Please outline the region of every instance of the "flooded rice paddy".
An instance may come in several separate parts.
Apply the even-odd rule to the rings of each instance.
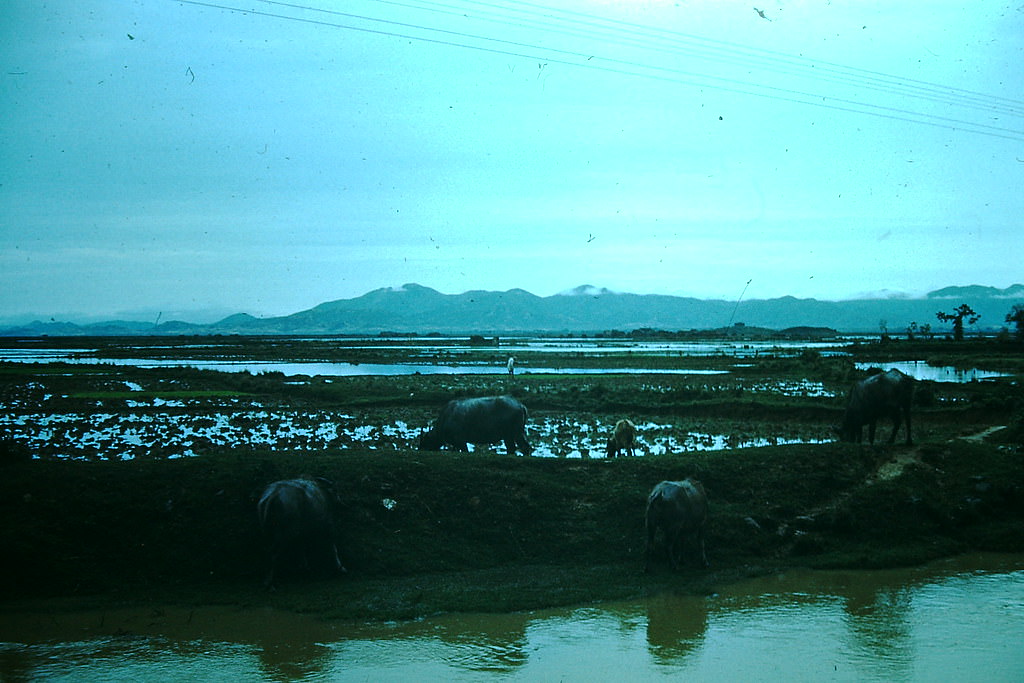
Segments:
[[[0,624],[0,677],[5,680],[90,681],[130,680],[377,681],[437,680],[576,681],[676,678],[705,681],[1018,681],[1024,668],[1024,555],[969,555],[914,569],[875,571],[793,571],[729,585],[709,596],[662,594],[635,601],[499,615],[457,614],[410,622],[364,624],[326,621],[272,610],[232,607],[110,609],[98,612],[12,615]]]
[[[128,366],[143,368],[166,368],[185,367],[222,372],[251,373],[279,373],[289,376],[359,377],[364,376],[447,375],[505,375],[507,371],[505,364],[480,363],[443,364],[431,363],[387,363],[232,361],[195,359],[164,359],[81,357],[53,358],[24,356],[14,359],[0,357],[0,360],[12,360],[16,362],[64,362],[76,364]],[[621,368],[615,369],[558,367],[537,365],[526,368],[520,366],[518,374],[655,374],[708,375],[727,374],[725,370],[644,368]]]
[[[119,460],[189,457],[232,448],[303,452],[361,447],[371,450],[416,449],[419,433],[430,425],[440,407],[396,406],[392,409],[309,408],[241,396],[218,398],[161,398],[158,385],[111,381],[104,387],[125,397],[85,399],[49,390],[44,384],[32,381],[0,397],[0,429],[40,457]],[[746,373],[755,365],[755,357],[770,350],[790,356],[809,347],[807,343],[785,346],[750,343],[586,343],[568,340],[532,340],[510,345],[508,349],[539,352],[520,374],[531,376],[533,391],[544,392],[543,374],[595,376],[617,374],[651,379],[630,380],[640,393],[672,399],[683,381],[688,391],[714,396],[805,400],[828,406],[842,401],[847,385],[806,378],[764,378]],[[538,457],[603,458],[605,445],[616,420],[630,416],[638,425],[637,455],[644,455],[834,441],[831,425],[789,421],[730,420],[712,416],[702,419],[586,412],[537,412],[526,394],[522,400],[532,411],[527,433]],[[279,374],[280,384],[298,387],[393,377],[416,383],[416,376],[464,378],[507,375],[504,364],[469,361],[459,364],[403,362],[399,363],[276,362],[193,358],[104,358],[87,348],[55,349],[19,348],[0,350],[0,360],[32,363],[60,361],[75,364],[109,364],[118,371],[135,367],[173,370],[188,367],[251,375]],[[730,353],[737,357],[730,369],[688,369],[545,366],[545,356],[582,349],[600,355],[635,353],[650,355],[692,353],[702,356]],[[919,362],[887,363],[915,376],[942,382],[965,382],[997,375],[977,370],[960,372]],[[391,349],[409,355],[466,349],[447,341],[430,346]],[[189,352],[216,347],[211,344],[185,349]],[[162,347],[150,347],[146,355],[158,355]],[[375,352],[391,347],[374,345]]]
[[[41,457],[126,460],[138,458],[171,458],[196,456],[207,450],[244,449],[321,452],[357,446],[371,451],[416,449],[420,432],[429,426],[433,411],[407,409],[408,419],[395,418],[396,411],[372,410],[355,411],[293,410],[266,408],[259,404],[232,398],[213,410],[201,402],[156,399],[126,401],[119,411],[64,412],[60,413],[26,412],[2,405],[0,429]],[[833,440],[826,434],[808,438],[803,430],[787,425],[748,424],[743,430],[724,433],[697,430],[666,418],[660,421],[639,421],[636,456]],[[534,417],[528,425],[528,435],[536,457],[601,458],[616,419],[577,414]],[[488,449],[503,454],[504,446],[498,444],[488,447],[469,445],[470,450]]]
[[[874,367],[887,371],[891,369],[896,369],[916,379],[937,382],[946,382],[963,383],[993,379],[1008,376],[1004,373],[973,368],[960,368],[949,366],[933,366],[924,361],[904,361],[873,363],[856,363],[858,369],[866,370]]]
[[[349,344],[345,348],[354,351],[365,350],[406,356],[401,362],[362,362],[272,361],[248,359],[213,359],[198,357],[159,358],[159,347],[145,347],[149,356],[132,358],[104,356],[95,349],[85,348],[56,349],[36,348],[0,349],[0,361],[23,363],[60,363],[125,366],[144,368],[169,368],[184,367],[234,373],[280,373],[288,376],[337,377],[432,375],[503,375],[507,374],[506,355],[526,352],[530,354],[525,364],[521,357],[516,371],[520,374],[600,375],[615,374],[724,375],[730,370],[699,368],[665,368],[653,363],[648,367],[614,367],[580,367],[546,361],[545,355],[566,354],[590,357],[628,356],[643,359],[669,356],[694,357],[725,356],[740,361],[761,356],[790,357],[805,351],[835,356],[848,354],[835,350],[835,343],[796,343],[739,342],[602,344],[593,342],[545,341],[521,341],[504,349],[499,362],[459,358],[479,351],[471,347],[443,344],[412,348],[386,345],[363,346]],[[879,367],[885,370],[895,368],[919,380],[961,383],[1004,377],[1005,373],[978,369],[930,365],[922,359],[879,363],[856,363],[859,370]],[[750,363],[736,362],[736,369],[751,367]],[[194,349],[217,348],[213,345],[192,345]]]

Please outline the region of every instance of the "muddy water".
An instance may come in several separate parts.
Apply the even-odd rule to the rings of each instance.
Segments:
[[[356,414],[326,411],[270,410],[255,403],[245,404],[233,399],[225,406],[198,408],[199,414],[174,412],[196,407],[183,401],[155,399],[125,401],[128,412],[60,413],[33,412],[15,413],[23,404],[0,402],[0,429],[41,457],[114,459],[191,457],[208,450],[241,446],[292,451],[319,451],[357,446],[376,451],[416,447],[420,433],[433,417],[414,413],[409,422],[395,418],[387,411],[360,411]],[[638,421],[635,455],[657,455],[687,451],[700,451],[828,441],[831,436],[799,434],[783,425],[767,424],[750,427],[751,433],[716,433],[690,430],[669,422]],[[611,420],[561,415],[532,419],[527,432],[537,457],[604,458],[606,444],[615,422]],[[489,451],[504,454],[504,445],[494,444]],[[470,451],[489,450],[471,444]]]
[[[639,601],[506,615],[454,615],[411,623],[372,625],[334,623],[267,610],[228,608],[114,610],[73,615],[57,613],[0,616],[0,680],[254,680],[406,681],[411,680],[632,680],[679,676],[702,681],[767,680],[808,681],[1006,681],[1024,678],[1024,555],[971,555],[916,569],[885,571],[796,572],[733,584],[708,597],[660,595]]]

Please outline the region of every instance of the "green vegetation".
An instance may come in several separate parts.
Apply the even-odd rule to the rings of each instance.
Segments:
[[[639,595],[664,589],[705,591],[724,581],[795,565],[818,567],[878,567],[917,562],[971,549],[1024,551],[1019,529],[1024,517],[1024,459],[991,446],[957,442],[919,449],[872,449],[836,444],[755,449],[663,457],[589,461],[450,454],[351,452],[318,455],[231,453],[187,459],[129,463],[40,461],[7,465],[0,486],[0,512],[5,520],[0,540],[8,555],[0,574],[4,599],[83,595],[85,603],[135,601],[265,604],[348,618],[410,618],[447,610],[513,610]],[[277,593],[265,594],[258,588],[265,566],[255,516],[255,499],[264,483],[305,472],[335,479],[343,502],[339,513],[340,545],[349,573],[335,580],[295,579]],[[672,574],[662,566],[649,577],[642,574],[644,499],[654,482],[691,475],[703,480],[713,509],[707,542],[712,568]],[[873,482],[878,466],[894,459],[910,458],[899,477]]]
[[[0,545],[6,552],[0,575],[3,608],[17,609],[19,601],[59,598],[61,607],[151,603],[269,605],[339,618],[397,619],[455,610],[515,610],[641,595],[664,590],[705,592],[734,579],[793,567],[876,567],[911,564],[971,549],[1024,552],[1024,457],[1024,399],[1019,381],[956,384],[919,383],[915,408],[915,448],[828,443],[685,452],[615,460],[418,452],[413,443],[381,435],[369,443],[342,443],[317,451],[277,451],[245,445],[204,447],[195,458],[108,460],[101,448],[84,460],[58,459],[10,440],[0,442]],[[378,425],[397,418],[422,426],[452,396],[509,392],[530,406],[533,440],[540,422],[558,427],[548,438],[571,443],[585,426],[622,416],[668,424],[681,433],[701,431],[752,436],[780,429],[802,439],[825,437],[842,412],[845,390],[861,373],[853,363],[949,355],[966,364],[1019,373],[1019,352],[991,342],[893,342],[850,346],[851,357],[831,357],[814,350],[741,359],[726,357],[672,357],[680,366],[730,370],[722,375],[628,374],[604,375],[441,375],[331,378],[105,366],[0,365],[0,398],[13,414],[140,414],[157,408],[127,408],[127,399],[188,399],[175,413],[207,415],[236,400],[265,409],[350,412]],[[259,589],[266,565],[255,517],[255,499],[267,482],[304,473],[326,476],[338,484],[339,545],[349,573],[337,579],[295,577],[274,594]],[[707,488],[712,508],[707,545],[712,568],[643,574],[643,512],[646,495],[655,482],[696,475]],[[581,357],[546,358],[578,368]],[[273,346],[301,349],[301,343],[275,340]],[[621,358],[586,360],[618,367]],[[257,339],[230,343],[258,349]],[[396,351],[378,350],[380,358],[395,359]]]

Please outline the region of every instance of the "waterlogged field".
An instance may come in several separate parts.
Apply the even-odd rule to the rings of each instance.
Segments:
[[[105,339],[101,348],[44,349],[39,339],[2,353],[13,361],[0,365],[0,429],[6,438],[35,457],[121,460],[188,457],[231,450],[326,452],[356,447],[380,452],[416,449],[419,436],[447,400],[458,397],[506,393],[519,397],[531,412],[527,435],[539,457],[601,458],[615,421],[629,417],[638,427],[637,455],[650,456],[698,451],[832,441],[849,386],[871,363],[857,362],[843,346],[740,344],[616,344],[534,340],[500,349],[479,349],[448,339],[431,345],[375,344],[314,340],[250,340],[246,346],[233,339],[223,344],[144,344],[129,339],[120,347]],[[921,380],[917,395],[917,436],[967,433],[983,415],[970,409],[991,401],[1004,384]],[[287,362],[325,357],[330,350],[334,360],[372,367],[396,367],[413,359],[417,365],[451,362],[452,357],[495,372],[441,373],[389,372],[379,375],[314,375],[265,372],[200,370],[180,363],[230,359],[239,369],[251,360]],[[83,359],[127,355],[143,360],[83,364]],[[502,359],[516,353],[520,374],[505,375]],[[130,363],[167,362],[174,355],[176,364],[141,368]],[[323,363],[293,365],[312,372]],[[1007,378],[1007,374],[989,370],[984,376]]]
[[[218,402],[155,399],[147,400],[125,399],[124,407],[98,400],[95,412],[45,412],[45,404],[24,413],[12,405],[3,405],[0,426],[7,436],[39,457],[129,459],[153,457],[185,457],[237,448],[303,452],[321,452],[352,447],[394,451],[417,448],[419,433],[429,424],[429,412],[419,408],[340,411],[269,409],[259,401],[232,399]],[[833,440],[825,426],[820,429],[814,425],[783,425],[753,421],[740,424],[726,419],[678,420],[663,415],[656,420],[637,419],[636,456]],[[605,446],[616,420],[614,416],[551,414],[542,413],[531,419],[528,430],[537,457],[603,458]],[[470,450],[504,451],[502,444],[469,446]],[[395,413],[405,415],[409,421],[394,418]]]
[[[9,561],[0,564],[0,607],[23,598],[80,599],[103,610],[115,603],[187,605],[240,604],[356,620],[412,619],[443,612],[508,612],[664,593],[710,594],[732,581],[793,567],[873,567],[913,564],[974,549],[1019,552],[1024,493],[1019,349],[967,346],[840,345],[834,348],[739,346],[691,355],[680,345],[603,345],[593,353],[577,339],[570,347],[516,347],[516,375],[503,371],[509,351],[446,340],[444,345],[303,340],[222,339],[0,340],[23,357],[0,365],[0,541]],[[304,473],[331,478],[339,496],[336,539],[348,573],[339,579],[299,575],[271,595],[258,589],[267,563],[254,503],[267,483]],[[988,381],[919,381],[913,411],[914,446],[837,444],[832,428],[841,418],[849,385],[866,374],[857,364],[929,359],[933,353],[947,366],[975,367],[1005,375]],[[644,501],[654,483],[697,475],[714,507],[708,522],[709,569],[644,572]],[[500,446],[482,447],[469,454],[418,452],[418,436],[450,398],[505,393],[518,397],[530,410],[527,432],[538,457],[507,457]],[[496,372],[345,375],[204,370],[191,366],[193,360],[294,364],[308,370],[310,363],[385,365],[449,363],[453,355]],[[639,426],[638,457],[607,460],[604,446],[615,422],[624,417]],[[108,358],[174,361],[157,367],[99,362]],[[29,357],[47,347],[79,358]]]

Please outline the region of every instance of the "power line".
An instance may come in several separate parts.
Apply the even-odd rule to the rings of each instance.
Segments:
[[[806,68],[818,68],[825,67],[847,73],[858,73],[865,77],[876,78],[897,82],[902,81],[927,88],[932,88],[975,98],[1002,102],[1024,108],[1024,100],[1001,97],[921,80],[903,77],[822,60],[811,60],[772,50],[751,47],[725,41],[658,27],[652,27],[616,19],[597,17],[580,12],[552,8],[523,0],[506,0],[509,4],[525,6],[584,18],[589,20],[594,19],[604,23],[637,29],[645,33],[666,35],[680,39],[720,46],[725,49],[763,55],[771,58],[799,64]],[[463,0],[473,4],[491,4],[478,0]]]
[[[391,30],[265,11],[200,0],[175,0],[180,3],[371,34],[419,41],[431,44],[467,49],[637,77],[760,97],[936,127],[958,130],[1018,141],[1024,140],[1024,131],[896,107],[877,105],[861,101],[682,70],[677,68],[602,56],[585,52],[553,48],[477,34],[433,27],[414,23],[270,0],[263,0],[267,4],[341,18],[347,21],[368,22],[398,29]],[[632,26],[640,26],[614,20],[601,20]],[[389,4],[407,5],[393,1]]]
[[[883,92],[903,94],[911,97],[994,111],[1024,116],[1024,102],[902,77],[760,49],[675,31],[544,6],[522,1],[508,0],[507,6],[481,0],[462,0],[463,4],[503,10],[508,9],[530,17],[532,27],[551,32],[578,37],[584,31],[604,41],[678,55],[695,55],[703,59],[758,67],[763,70],[839,83],[851,84]],[[453,5],[432,0],[367,0],[375,3],[459,16],[466,16]],[[520,26],[525,24],[508,22],[510,16],[498,13],[497,18],[477,17],[483,20]],[[515,4],[571,16],[566,19],[528,9],[516,9]],[[657,47],[650,41],[657,41],[664,47]],[[637,37],[622,38],[614,33]],[[836,74],[824,78],[823,74]]]
[[[989,113],[1000,113],[1015,116],[1024,115],[1024,108],[1011,107],[1001,102],[1015,102],[1004,97],[998,102],[985,95],[968,91],[954,92],[946,87],[921,81],[900,84],[899,77],[880,74],[883,78],[871,76],[872,72],[826,63],[826,68],[819,68],[819,62],[697,37],[687,34],[562,10],[546,9],[586,17],[586,21],[568,20],[569,25],[594,26],[601,32],[623,27],[626,32],[644,38],[619,38],[584,28],[591,36],[597,35],[605,46],[608,42],[676,55],[694,55],[702,59],[756,67],[762,70],[826,82],[850,85],[886,93],[975,109]],[[377,3],[417,9],[428,6],[428,11],[459,14],[453,5],[430,0],[414,0],[403,2],[396,0],[368,0]],[[579,29],[566,30],[560,25],[532,23],[532,27],[564,35],[580,36]],[[504,9],[504,6],[481,0],[462,0],[467,5]],[[803,97],[818,97],[821,93],[809,93],[781,87],[779,92],[796,93]],[[835,101],[869,107],[877,105],[832,96]],[[707,42],[728,47],[705,47],[688,44],[695,41]],[[1019,132],[992,125],[994,130],[1019,134]],[[541,7],[532,3],[511,0],[513,4]],[[508,15],[499,15],[499,19],[484,19],[505,23]],[[516,9],[532,15],[551,18],[533,11]],[[738,81],[749,87],[772,87]],[[948,121],[963,124],[960,119],[945,117]],[[612,25],[612,29],[601,26],[601,22]],[[658,41],[665,46],[655,46],[651,41]],[[659,68],[633,62],[642,67]],[[758,56],[758,51],[768,56]]]

